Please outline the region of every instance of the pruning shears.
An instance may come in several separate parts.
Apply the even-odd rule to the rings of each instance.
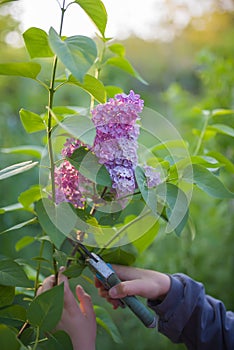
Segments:
[[[93,252],[90,252],[82,243],[78,243],[79,247],[78,251],[79,251],[86,264],[95,275],[101,282],[107,290],[121,282],[117,275],[109,263],[107,263],[99,256]],[[147,328],[152,328],[156,327],[156,318],[145,305],[134,296],[127,296],[120,299],[123,304],[128,306],[131,310],[141,321]]]

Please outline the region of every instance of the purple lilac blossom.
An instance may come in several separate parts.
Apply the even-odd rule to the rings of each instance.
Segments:
[[[137,186],[134,172],[138,163],[137,148],[138,148],[137,139],[139,135],[139,125],[135,123],[140,119],[139,114],[142,110],[144,105],[144,101],[140,99],[140,96],[131,90],[129,95],[124,94],[119,94],[112,98],[107,103],[97,105],[92,112],[92,119],[96,129],[96,135],[93,147],[84,144],[76,138],[70,138],[66,140],[61,154],[65,157],[70,157],[76,149],[81,146],[85,146],[92,150],[98,158],[100,163],[105,165],[112,179],[112,188],[118,198],[133,194]],[[89,197],[95,202],[98,198],[94,191],[92,182],[79,173],[79,171],[72,166],[68,160],[64,160],[55,170],[56,204],[65,201],[72,203],[76,208],[84,208],[85,203]],[[154,187],[160,183],[160,174],[149,166],[145,166],[144,169],[148,187]]]
[[[145,170],[145,174],[148,188],[151,188],[156,186],[160,184],[161,182],[160,173],[154,170],[156,169],[152,168],[154,167],[148,166],[147,165],[142,168]]]
[[[112,187],[116,192],[117,198],[125,196],[134,193],[136,186],[134,171],[138,163],[137,150],[137,140],[139,133],[139,127],[136,123],[140,118],[138,114],[143,110],[144,101],[140,99],[140,96],[131,90],[129,95],[124,94],[119,94],[112,98],[107,103],[97,105],[92,112],[92,119],[96,128],[96,136],[92,150],[99,159],[100,163],[105,165],[109,172],[113,183]]]

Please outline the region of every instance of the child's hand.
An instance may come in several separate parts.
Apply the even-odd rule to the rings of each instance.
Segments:
[[[55,330],[64,330],[70,337],[72,341],[74,350],[95,350],[96,326],[96,320],[95,315],[92,304],[91,298],[88,294],[84,292],[83,288],[79,285],[77,285],[76,290],[76,294],[79,301],[79,305],[70,289],[67,279],[60,270],[58,277],[58,284],[64,282],[64,307],[61,319],[57,325]],[[39,287],[37,294],[40,294],[49,289],[53,287],[55,282],[55,276],[50,276],[45,279],[41,287]]]
[[[112,304],[115,310],[120,304],[116,299],[125,297],[126,296],[136,295],[144,297],[148,299],[154,300],[158,299],[161,300],[165,297],[168,292],[170,288],[171,281],[168,275],[151,270],[148,270],[118,265],[112,265],[119,278],[124,281],[113,287],[108,291],[104,288],[101,282],[95,277],[95,285],[99,290],[99,294],[106,299]]]

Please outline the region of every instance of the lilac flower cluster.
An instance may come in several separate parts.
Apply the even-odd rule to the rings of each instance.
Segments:
[[[64,202],[68,202],[72,203],[75,207],[84,208],[85,199],[79,189],[79,185],[81,180],[80,176],[82,176],[70,163],[70,162],[66,160],[61,163],[61,165],[55,168],[55,176],[54,176],[56,188],[56,203]]]
[[[59,167],[55,167],[55,172],[54,176],[56,192],[55,195],[57,204],[61,202],[68,202],[72,203],[75,207],[79,208],[83,208],[86,201],[86,197],[90,191],[91,181],[84,177],[76,168],[71,165],[69,161],[64,160]],[[77,148],[84,145],[80,140],[73,138],[68,138],[62,150],[62,155],[65,157],[70,157]]]
[[[93,117],[92,119],[96,128],[96,136],[92,150],[99,159],[99,162],[105,165],[109,172],[113,183],[112,187],[116,192],[117,198],[133,193],[136,187],[134,174],[134,170],[138,162],[137,151],[137,138],[139,134],[139,126],[135,122],[140,119],[138,114],[143,110],[144,101],[140,99],[140,96],[131,91],[130,91],[129,95],[123,94],[119,94],[112,98],[107,103],[97,105],[92,112]]]
[[[105,165],[109,173],[112,180],[112,189],[117,199],[134,193],[137,186],[135,178],[135,169],[138,164],[137,147],[138,149],[137,139],[139,135],[139,126],[136,122],[140,119],[139,114],[142,110],[145,102],[140,97],[131,90],[129,95],[124,94],[119,94],[112,98],[107,103],[97,105],[92,112],[92,120],[96,129],[96,136],[92,147],[86,145],[97,157],[100,163]],[[60,166],[55,168],[56,202],[69,201],[76,207],[83,208],[87,197],[94,198],[95,194],[93,193],[92,182],[86,178],[65,159]],[[74,138],[68,138],[61,153],[65,157],[70,157],[77,148],[84,145],[82,142]],[[151,167],[145,165],[145,173],[148,187],[153,187],[160,183],[160,178],[158,173],[154,171]]]

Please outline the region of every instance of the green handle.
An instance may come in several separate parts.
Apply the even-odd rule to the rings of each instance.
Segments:
[[[146,327],[150,328],[154,328],[156,325],[156,319],[154,315],[147,309],[145,305],[138,300],[135,296],[127,296],[121,299],[132,311],[143,323]],[[121,281],[115,273],[111,274],[107,281],[109,286],[112,287],[120,283]]]

